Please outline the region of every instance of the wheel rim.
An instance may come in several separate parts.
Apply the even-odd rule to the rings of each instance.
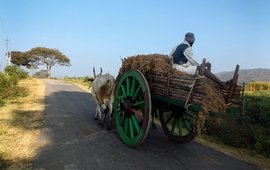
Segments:
[[[179,111],[174,110],[170,112],[165,112],[160,114],[160,119],[162,126],[163,129],[166,135],[172,140],[176,142],[182,143],[186,143],[190,141],[196,137],[195,122],[196,122],[193,114],[187,111],[183,111],[181,108],[182,111],[177,110]]]
[[[137,70],[131,70],[124,73],[121,77],[119,81],[116,89],[114,105],[115,113],[115,120],[118,133],[122,142],[129,146],[136,146],[142,143],[147,135],[149,129],[151,112],[151,100],[150,91],[146,80],[142,73]]]

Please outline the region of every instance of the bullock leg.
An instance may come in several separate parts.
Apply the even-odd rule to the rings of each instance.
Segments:
[[[110,113],[109,118],[109,124],[107,129],[110,130],[112,129],[112,121],[113,113],[114,112]]]
[[[96,100],[96,98],[95,98],[95,101],[97,106],[96,106],[96,112],[94,117],[94,120],[98,120],[98,117],[100,113],[100,106],[97,100]],[[94,96],[95,97],[95,96]]]
[[[94,118],[94,120],[98,120],[98,107],[96,107],[96,112]]]
[[[108,110],[109,110],[107,106],[104,110],[102,118],[102,123],[101,128],[103,128],[104,127],[106,118],[108,114]]]
[[[103,128],[105,123],[106,115],[107,117],[108,110],[106,106],[103,106],[103,112],[101,120],[101,128]],[[104,109],[104,107],[105,107],[105,108]]]
[[[102,120],[101,109],[100,105],[97,105],[97,115],[98,121],[98,125],[101,125],[102,124]]]
[[[109,124],[107,129],[110,130],[113,128],[110,126],[112,126],[112,122],[113,110],[113,105],[110,101],[109,108]]]

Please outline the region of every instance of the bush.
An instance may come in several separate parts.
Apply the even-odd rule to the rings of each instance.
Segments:
[[[5,69],[6,74],[7,74],[12,77],[17,77],[19,79],[23,79],[29,77],[29,76],[28,72],[25,71],[18,67],[19,66],[13,65],[9,65],[11,66],[7,66]]]
[[[246,94],[244,99],[245,107],[245,117],[247,121],[255,125],[259,125],[268,128],[270,128],[270,91],[260,91],[250,94]]]
[[[270,95],[269,91],[267,92],[258,92],[251,94],[245,95],[245,114],[242,118],[239,111],[235,110],[231,110],[225,113],[215,116],[216,114],[208,117],[205,123],[206,129],[206,135],[211,136],[225,144],[236,147],[242,148],[246,148],[254,150],[258,153],[270,156]]]
[[[18,81],[21,79],[28,77],[28,73],[17,66],[13,65],[14,66],[8,66],[5,68],[5,72],[6,74],[0,72],[0,107],[4,105],[6,99],[22,96],[26,95],[26,94],[25,90],[17,86]]]
[[[240,118],[240,114],[235,112],[236,111],[230,111],[232,112],[224,113],[222,114],[217,117],[211,117],[213,116],[208,117],[205,124],[206,126],[206,134],[213,137],[217,138],[217,139],[225,144],[236,147],[245,147],[245,148],[249,147],[251,143],[253,145],[254,138],[251,126],[248,124],[244,122],[241,123]]]

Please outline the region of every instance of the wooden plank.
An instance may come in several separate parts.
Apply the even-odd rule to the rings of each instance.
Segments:
[[[238,73],[239,69],[239,65],[236,65],[236,66],[233,78],[229,89],[229,95],[228,93],[227,103],[229,103],[231,101],[232,97],[234,91],[236,86],[237,86]]]

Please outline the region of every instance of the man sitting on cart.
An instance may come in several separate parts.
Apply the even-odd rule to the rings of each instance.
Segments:
[[[170,58],[172,59],[173,64],[173,68],[177,69],[179,71],[186,73],[190,75],[195,75],[197,68],[197,67],[201,65],[193,59],[193,55],[192,46],[195,40],[194,34],[190,32],[189,32],[185,34],[185,38],[183,42],[172,50],[170,54]],[[204,73],[205,76],[219,84],[222,89],[227,89],[227,83],[222,81],[215,76],[211,71],[211,63],[207,62],[205,66]]]

